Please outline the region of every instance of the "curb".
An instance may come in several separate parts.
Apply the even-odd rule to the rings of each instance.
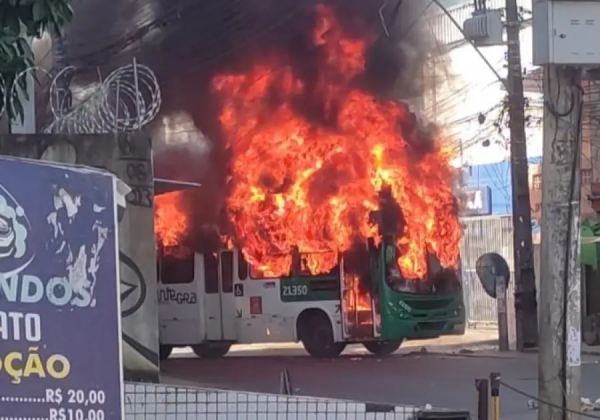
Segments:
[[[161,375],[160,381],[160,385],[167,386],[177,386],[197,388],[206,389],[215,389],[227,391],[232,389],[231,388],[219,385],[213,384],[208,384],[195,382],[191,380],[182,379],[171,376],[165,375]]]
[[[502,359],[513,359],[518,356],[512,352],[505,354],[507,355],[496,354],[492,354],[488,352],[471,351],[465,352],[457,351],[459,352],[437,352],[433,351],[421,352],[417,351],[415,352],[411,352],[403,355],[401,355],[405,357],[412,356],[442,356],[458,358],[479,358]]]

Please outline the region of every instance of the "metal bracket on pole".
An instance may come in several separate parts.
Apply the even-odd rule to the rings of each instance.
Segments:
[[[499,351],[509,351],[508,319],[507,316],[507,300],[506,279],[502,276],[496,276],[496,290],[497,308],[498,322],[499,344]]]

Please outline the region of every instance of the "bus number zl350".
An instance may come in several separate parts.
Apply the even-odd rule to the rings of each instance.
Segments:
[[[304,296],[308,295],[308,286],[306,285],[283,285],[282,288],[282,295],[285,296]]]

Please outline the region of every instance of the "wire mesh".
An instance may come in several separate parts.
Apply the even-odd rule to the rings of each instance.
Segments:
[[[472,217],[461,219],[465,229],[461,246],[461,255],[462,273],[467,322],[470,326],[483,325],[492,325],[497,323],[497,301],[486,294],[476,274],[476,261],[482,255],[489,252],[495,252],[503,256],[507,261],[511,271],[511,282],[508,289],[508,295],[512,296],[514,289],[512,278],[514,274],[513,235],[512,216],[489,216],[484,217]]]
[[[204,419],[287,420],[338,420],[342,419],[367,420],[397,420],[412,419],[419,410],[417,407],[319,398],[263,394],[225,390],[133,383],[127,383],[125,388],[125,419],[146,420],[173,420]]]

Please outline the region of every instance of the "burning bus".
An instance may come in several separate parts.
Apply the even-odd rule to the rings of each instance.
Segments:
[[[361,343],[373,354],[384,355],[395,351],[404,340],[462,333],[465,321],[459,263],[461,228],[453,187],[456,174],[450,162],[453,155],[438,131],[421,126],[406,104],[384,99],[372,93],[366,85],[367,59],[377,39],[356,17],[353,30],[340,23],[334,7],[322,2],[315,6],[312,25],[303,42],[307,58],[297,63],[280,51],[274,50],[251,56],[236,71],[216,73],[210,80],[211,97],[218,99],[219,142],[228,157],[222,207],[225,222],[218,224],[218,240],[212,248],[200,247],[197,210],[219,200],[215,196],[192,201],[189,191],[175,191],[155,197],[155,225],[159,254],[161,358],[168,357],[174,347],[190,345],[200,357],[222,357],[234,343],[302,342],[309,354],[319,357],[335,357],[350,343]]]
[[[302,252],[296,248],[287,255],[276,256],[290,268],[286,274],[272,272],[268,267],[249,264],[242,249],[228,249],[206,254],[191,253],[178,247],[161,249],[159,261],[159,307],[161,339],[160,354],[162,359],[168,358],[174,347],[191,347],[198,356],[208,358],[224,356],[233,344],[301,342],[309,354],[316,357],[334,357],[340,354],[348,344],[362,344],[369,352],[381,356],[391,354],[399,348],[403,340],[464,333],[465,321],[462,291],[458,269],[444,268],[434,254],[427,255],[427,273],[424,279],[408,279],[403,277],[398,261],[399,251],[393,228],[388,230],[381,224],[381,242],[370,240],[362,246],[356,244],[350,251],[340,254],[332,252]],[[315,272],[315,266],[325,262],[332,268]],[[375,213],[378,223],[383,223],[381,216]]]

